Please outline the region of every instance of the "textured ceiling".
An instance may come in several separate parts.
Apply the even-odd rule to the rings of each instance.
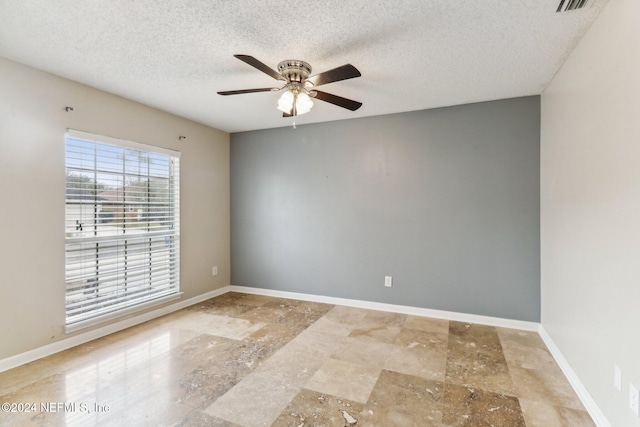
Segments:
[[[540,94],[608,0],[591,0],[586,9],[555,14],[559,0],[395,0],[326,0],[294,2],[247,0],[230,1],[206,0],[0,0],[0,55],[19,62],[230,132],[289,126],[294,120],[282,117],[276,106],[279,94],[268,92],[222,97],[216,91],[274,86],[275,80],[234,58],[233,54],[249,54],[275,69],[282,59],[300,59],[310,63],[315,74],[350,62],[360,70],[363,77],[322,86],[323,91],[364,102],[356,113],[317,100],[311,112],[295,119],[300,124],[410,111],[466,103]]]

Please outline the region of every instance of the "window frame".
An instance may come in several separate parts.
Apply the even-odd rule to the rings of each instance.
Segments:
[[[65,132],[65,298],[65,332],[71,332],[101,323],[177,299],[181,298],[180,276],[180,152],[127,140],[70,129]],[[98,173],[105,173],[98,164],[98,150],[109,146],[122,153],[122,175],[119,170],[112,175],[122,184],[102,193],[120,192],[122,212],[119,222],[109,219],[101,220],[103,202],[98,197]],[[93,198],[81,203],[69,196],[69,188],[79,191],[68,179],[70,172],[79,170],[94,173]],[[70,154],[70,140],[83,141],[91,145],[95,156],[92,166],[76,167]],[[69,233],[69,225],[75,218],[68,206],[80,206],[81,210],[84,205],[93,209],[93,221],[84,232],[81,221],[80,233]],[[156,165],[152,168],[162,170],[164,175],[153,178],[165,186],[156,191],[164,198],[154,210],[150,195],[152,191],[151,157],[163,160],[167,157],[166,172]],[[138,291],[130,290],[135,288],[128,276],[135,269],[144,270],[147,264],[149,269],[148,277],[137,279]],[[138,261],[133,262],[134,256],[122,255],[118,245],[134,244],[141,255]],[[138,173],[126,170],[127,156],[138,155]],[[70,315],[70,306],[77,306],[83,299],[88,301],[85,314]],[[115,296],[99,297],[100,280],[112,283],[105,286]],[[138,197],[143,199],[141,213],[127,202],[128,197]],[[99,235],[100,223],[113,221],[112,231],[103,236]],[[99,256],[100,244],[112,251],[111,261],[105,261],[105,251]],[[147,158],[146,176],[139,171],[144,154]],[[77,273],[89,269],[93,261],[96,273]],[[153,278],[157,270],[163,275],[162,280]],[[81,290],[96,288],[93,303],[91,292]],[[127,225],[137,227],[127,234]],[[100,279],[100,268],[105,271]],[[132,220],[128,219],[129,215],[137,216]],[[72,252],[77,258],[72,261]],[[135,181],[125,182],[133,177]]]

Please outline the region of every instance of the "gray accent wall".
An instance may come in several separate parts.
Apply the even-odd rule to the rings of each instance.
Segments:
[[[540,321],[540,235],[539,231],[540,123],[540,96],[527,97],[343,121],[231,134],[231,284],[236,285],[411,306],[529,321]],[[392,288],[384,288],[384,275],[393,276]]]

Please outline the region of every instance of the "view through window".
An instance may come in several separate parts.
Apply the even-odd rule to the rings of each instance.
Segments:
[[[65,245],[66,261],[66,325],[71,325],[179,293],[179,153],[168,150],[68,129],[66,137]]]

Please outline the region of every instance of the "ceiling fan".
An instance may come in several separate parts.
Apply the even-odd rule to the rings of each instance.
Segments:
[[[300,60],[286,60],[279,63],[277,71],[273,69],[251,56],[247,55],[233,55],[235,57],[259,70],[275,79],[284,82],[283,87],[277,87],[224,91],[216,92],[220,95],[233,95],[260,92],[287,90],[279,99],[277,108],[283,112],[283,117],[288,117],[300,115],[309,112],[313,104],[311,97],[354,111],[361,107],[362,103],[315,89],[316,87],[330,83],[353,78],[360,77],[361,73],[352,65],[348,64],[311,76],[312,67],[307,63]]]

